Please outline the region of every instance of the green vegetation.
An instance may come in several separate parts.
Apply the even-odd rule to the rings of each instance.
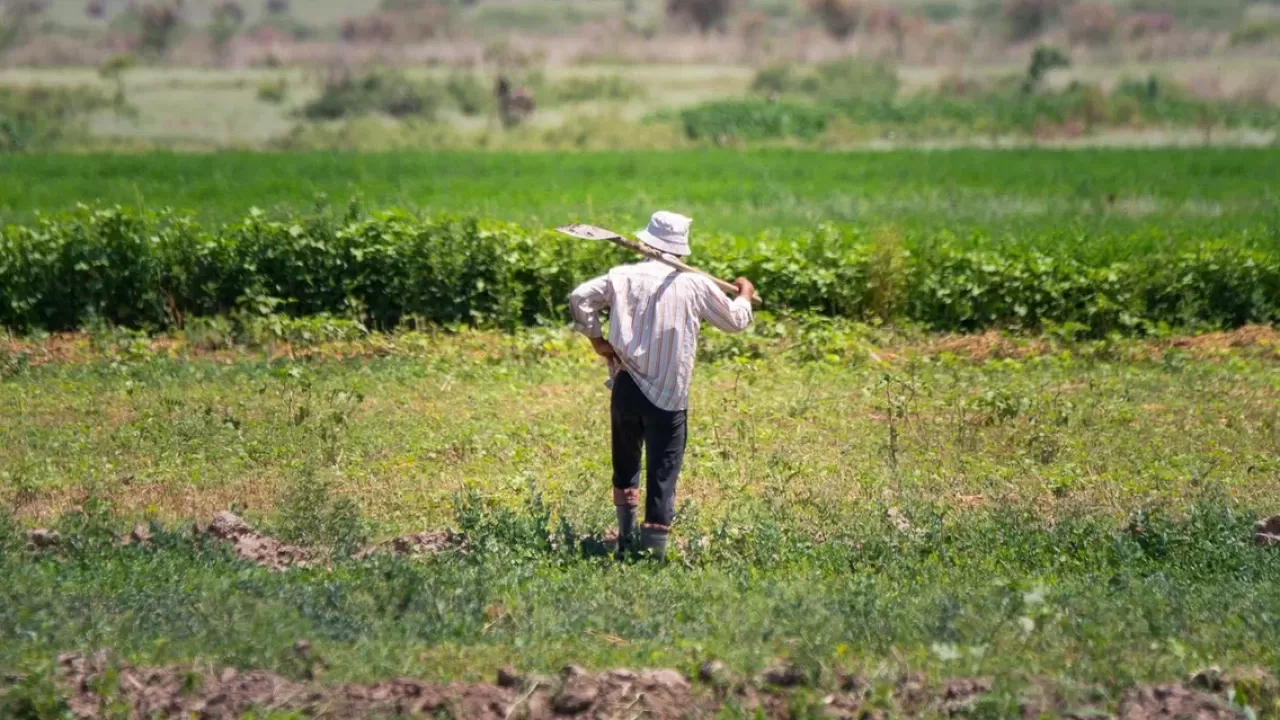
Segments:
[[[170,327],[189,317],[216,315],[268,301],[291,315],[351,314],[372,327],[390,328],[407,319],[513,327],[564,316],[563,301],[575,283],[623,258],[613,245],[585,243],[546,232],[531,233],[512,225],[443,219],[422,220],[394,211],[357,219],[352,208],[345,217],[322,215],[268,219],[258,210],[239,222],[207,230],[189,218],[167,213],[144,214],[118,209],[86,210],[4,230],[0,243],[0,324],[19,329],[73,330],[96,318],[135,327]],[[1112,261],[1098,262],[1069,245],[1049,253],[1010,243],[993,250],[980,235],[954,242],[945,237],[917,238],[907,245],[901,237],[851,228],[832,227],[758,244],[747,238],[705,237],[699,242],[699,262],[714,274],[751,276],[774,308],[858,319],[909,320],[940,330],[981,330],[994,326],[1038,330],[1048,324],[1077,324],[1096,336],[1116,331],[1150,333],[1162,327],[1215,328],[1280,321],[1280,258],[1274,246],[1253,251],[1230,242],[1198,242],[1161,252],[1115,249]]]
[[[1050,249],[1063,244],[1100,253],[1138,251],[1217,238],[1249,246],[1275,247],[1276,148],[1160,150],[874,152],[847,154],[789,151],[665,153],[531,154],[442,152],[250,154],[18,155],[0,162],[0,223],[29,223],[38,212],[58,213],[90,199],[150,209],[184,208],[211,222],[239,221],[253,205],[275,213],[310,212],[320,196],[339,204],[354,196],[371,209],[398,207],[424,213],[484,217],[542,228],[580,219],[626,231],[641,227],[656,208],[678,209],[695,218],[694,234],[729,232],[750,237],[766,231],[810,231],[821,223],[893,224],[910,234],[947,232],[961,238],[979,230],[990,241]]]
[[[678,111],[689,138],[696,140],[729,138],[748,141],[776,139],[815,140],[838,117],[850,130],[868,138],[887,132],[900,132],[921,139],[982,135],[1033,134],[1056,130],[1069,135],[1082,135],[1104,127],[1200,128],[1210,133],[1214,127],[1272,129],[1280,126],[1280,108],[1265,103],[1198,99],[1173,82],[1152,75],[1144,80],[1123,77],[1109,92],[1096,85],[1074,82],[1058,91],[1042,88],[1049,71],[1069,66],[1069,61],[1057,48],[1038,47],[1023,78],[1008,77],[989,83],[946,81],[936,89],[900,95],[896,74],[883,66],[844,60],[802,70],[786,64],[759,70],[751,89],[770,96],[768,101],[715,100]]]
[[[46,551],[24,551],[12,528],[0,538],[0,667],[37,671],[58,651],[111,647],[138,664],[191,659],[300,673],[287,649],[307,638],[327,665],[325,681],[489,676],[502,663],[545,672],[571,661],[592,667],[669,665],[691,673],[708,657],[749,673],[782,655],[822,684],[842,669],[890,686],[904,668],[936,678],[984,674],[995,681],[981,705],[1002,718],[1046,687],[1063,694],[1064,708],[1110,704],[1133,682],[1174,680],[1206,665],[1277,667],[1280,554],[1252,546],[1252,522],[1279,490],[1275,345],[1177,350],[1110,341],[1007,347],[1004,360],[974,364],[962,345],[918,345],[848,324],[791,325],[764,318],[748,336],[708,335],[703,343],[679,517],[680,561],[659,569],[582,557],[581,535],[596,536],[610,526],[602,371],[580,340],[557,330],[509,335],[407,333],[338,343],[295,341],[296,362],[243,351],[206,358],[195,333],[157,344],[123,331],[98,330],[73,346],[23,345],[31,365],[9,371],[0,400],[23,411],[0,416],[5,494],[21,526],[44,521],[62,532],[62,544]],[[366,520],[377,537],[443,526],[463,532],[471,551],[421,560],[381,557],[276,573],[254,568],[207,539],[193,541],[181,530],[156,532],[148,548],[113,544],[129,521],[149,519],[174,527],[234,502],[257,524],[326,547],[359,540]],[[1259,718],[1275,717],[1274,698],[1245,698]],[[867,342],[901,358],[888,366],[868,361]]]
[[[377,112],[393,117],[421,117],[430,120],[436,113],[443,91],[433,83],[414,82],[395,71],[371,71],[362,74],[340,73],[327,79],[320,96],[305,106],[302,111],[305,117],[315,120],[331,120],[350,116]]]
[[[12,88],[0,86],[0,155],[28,151],[48,150],[83,137],[85,121],[89,113],[111,105],[112,101],[95,90],[87,88]]]
[[[67,710],[50,662],[61,652],[111,648],[123,661],[265,668],[299,680],[488,679],[502,664],[544,673],[571,661],[592,668],[670,666],[692,675],[709,658],[749,676],[779,657],[795,664],[808,685],[787,700],[792,717],[814,717],[847,673],[860,677],[865,706],[906,714],[902,683],[979,676],[992,682],[966,711],[976,717],[1087,716],[1115,706],[1137,684],[1177,681],[1214,664],[1234,678],[1280,670],[1280,552],[1254,543],[1254,521],[1275,514],[1280,480],[1280,233],[1274,204],[1276,149],[1187,151],[588,154],[11,155],[0,169],[0,322],[14,330],[0,345],[0,488],[0,715],[59,719]],[[612,562],[602,539],[612,524],[603,365],[566,326],[565,296],[574,283],[629,258],[611,245],[572,241],[545,228],[575,219],[631,230],[661,206],[695,216],[695,262],[719,276],[752,276],[767,302],[746,334],[702,334],[671,562],[663,566]],[[269,571],[189,526],[229,508],[271,536],[318,553],[323,563]],[[365,553],[372,543],[422,530],[456,532],[438,553]],[[1261,720],[1280,718],[1274,682],[1236,683],[1231,701]],[[994,327],[1008,334],[937,336]],[[118,541],[134,522],[145,541]],[[316,663],[292,650],[308,640]],[[1188,338],[1176,332],[1231,329]]]

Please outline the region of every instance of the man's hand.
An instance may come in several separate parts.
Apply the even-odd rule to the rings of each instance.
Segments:
[[[735,280],[734,284],[738,289],[738,295],[750,302],[753,299],[755,290],[753,283],[748,279],[744,277],[740,277]]]
[[[611,344],[602,337],[594,337],[590,339],[594,351],[599,355],[607,359],[612,360],[616,358],[616,352]]]

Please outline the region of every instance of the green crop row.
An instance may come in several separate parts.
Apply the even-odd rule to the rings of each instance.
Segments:
[[[83,208],[70,214],[42,217],[32,225],[6,227],[0,235],[0,324],[17,329],[70,329],[97,320],[139,327],[163,328],[181,324],[184,319],[258,307],[295,315],[333,313],[358,318],[374,327],[391,327],[406,320],[508,327],[567,319],[565,299],[574,284],[628,258],[617,248],[502,223],[450,218],[423,219],[396,210],[367,217],[316,215],[271,219],[257,209],[238,222],[208,228],[182,213]],[[771,309],[864,319],[907,320],[940,330],[971,331],[994,327],[1036,329],[1048,324],[1077,323],[1093,333],[1148,331],[1158,326],[1225,327],[1280,321],[1280,255],[1224,242],[1134,256],[1121,262],[1090,263],[1064,248],[1053,254],[1020,248],[975,249],[950,244],[945,236],[908,245],[892,232],[831,226],[783,237],[711,237],[700,239],[696,262],[719,276],[752,276]]]
[[[1023,92],[1014,87],[971,88],[961,85],[897,98],[894,85],[871,75],[865,87],[850,87],[829,81],[809,88],[803,79],[792,82],[775,71],[757,78],[761,90],[776,92],[782,99],[717,100],[677,111],[687,136],[693,140],[731,138],[750,141],[774,139],[815,139],[837,118],[864,128],[908,129],[925,128],[945,134],[1034,133],[1042,126],[1077,123],[1081,132],[1101,127],[1194,127],[1210,134],[1215,127],[1271,129],[1280,124],[1280,109],[1263,102],[1199,100],[1176,86],[1153,77],[1143,80],[1126,79],[1109,92],[1095,85],[1075,84],[1059,92]],[[654,118],[666,119],[677,113],[667,112]]]

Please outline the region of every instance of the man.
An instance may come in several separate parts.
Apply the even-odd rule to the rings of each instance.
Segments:
[[[609,361],[611,380],[611,430],[614,499],[618,521],[618,557],[636,548],[636,511],[638,507],[642,446],[646,457],[646,502],[638,549],[660,558],[664,556],[674,512],[675,491],[686,443],[686,420],[690,385],[701,320],[730,333],[744,330],[751,323],[754,286],[745,278],[737,278],[738,297],[731,299],[706,277],[678,271],[662,263],[652,260],[618,267],[577,287],[569,297],[575,327],[591,340],[595,352]],[[690,218],[663,210],[653,215],[647,229],[636,234],[639,241],[669,256],[688,256]],[[599,312],[607,306],[610,310],[608,340],[603,337]]]

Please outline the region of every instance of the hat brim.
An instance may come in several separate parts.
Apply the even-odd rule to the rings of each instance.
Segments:
[[[674,243],[662,239],[652,234],[646,229],[637,232],[635,237],[645,244],[662,252],[678,256],[686,256],[690,254],[690,250],[687,243]]]

